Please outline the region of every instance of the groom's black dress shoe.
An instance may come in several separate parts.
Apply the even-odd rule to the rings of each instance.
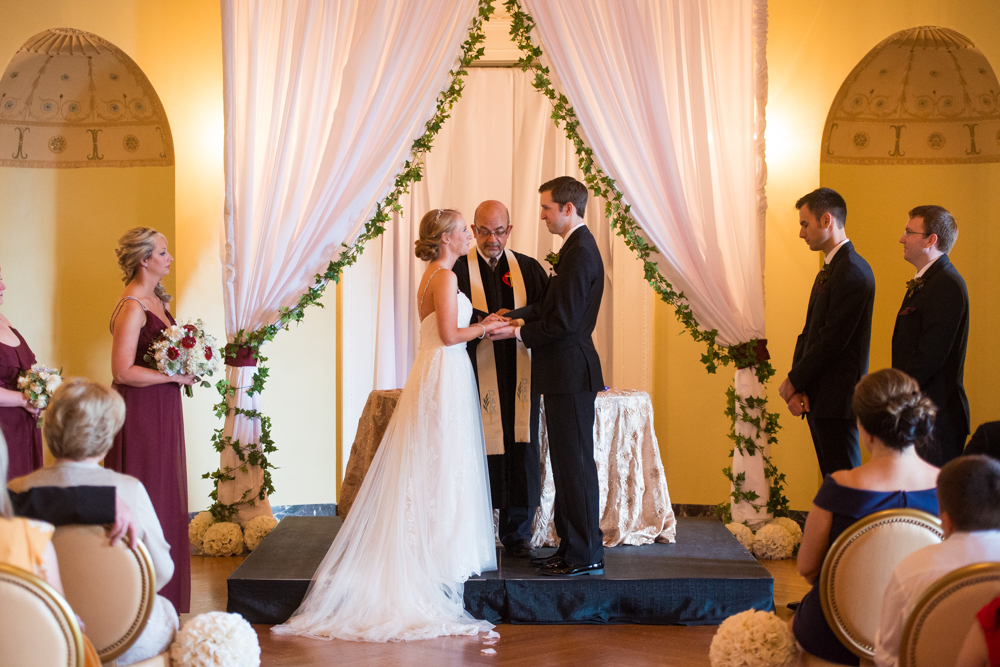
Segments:
[[[603,560],[597,564],[583,565],[574,565],[565,561],[561,567],[541,568],[537,571],[541,574],[549,576],[569,576],[592,575],[604,575],[604,565]]]
[[[506,554],[514,558],[527,558],[531,556],[533,552],[529,540],[518,540],[509,547],[505,549]]]
[[[563,561],[563,557],[560,555],[552,555],[552,556],[536,558],[531,559],[531,563],[537,566],[549,565],[553,563],[558,563]]]
[[[566,562],[560,558],[559,560],[551,562],[536,566],[536,571],[539,572],[556,568],[562,568],[567,566]]]

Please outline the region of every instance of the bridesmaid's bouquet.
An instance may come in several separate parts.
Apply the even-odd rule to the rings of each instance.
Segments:
[[[202,386],[207,387],[211,386],[209,382],[200,378],[213,375],[219,368],[220,354],[214,337],[204,331],[203,321],[199,319],[193,322],[178,323],[166,328],[152,344],[144,359],[152,368],[168,376],[187,374],[196,376]],[[187,396],[193,396],[192,387],[186,385],[184,389]]]
[[[22,372],[17,379],[17,387],[32,408],[43,410],[49,403],[52,395],[62,382],[61,371],[38,364],[34,364],[30,369]],[[39,414],[37,425],[41,425],[42,418]]]

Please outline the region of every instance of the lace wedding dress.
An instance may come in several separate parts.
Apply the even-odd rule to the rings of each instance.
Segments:
[[[272,629],[278,633],[377,642],[421,639],[449,635],[472,635],[492,629],[492,624],[472,618],[463,608],[463,589],[466,578],[497,567],[483,432],[478,404],[478,392],[465,344],[446,346],[440,337],[434,312],[421,321],[419,350],[386,432],[345,522],[318,569],[301,606],[287,622]],[[473,306],[463,294],[458,294],[458,327],[468,326]]]

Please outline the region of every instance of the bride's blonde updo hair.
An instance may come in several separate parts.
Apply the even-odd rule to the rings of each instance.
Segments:
[[[126,285],[133,280],[143,260],[148,260],[155,250],[156,238],[162,238],[166,244],[166,237],[152,228],[137,227],[130,230],[118,240],[118,246],[115,250],[119,265],[123,273],[122,280]],[[170,302],[172,298],[158,281],[154,291],[155,295],[164,303]]]
[[[424,261],[433,261],[439,257],[442,234],[452,232],[462,218],[461,213],[453,209],[433,209],[425,214],[420,221],[419,232],[419,238],[415,243],[415,251],[416,257]]]

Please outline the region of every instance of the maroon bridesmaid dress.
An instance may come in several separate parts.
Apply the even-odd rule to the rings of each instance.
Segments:
[[[188,533],[188,496],[186,478],[186,458],[180,385],[173,383],[136,387],[114,383],[114,387],[124,399],[126,407],[125,421],[104,461],[105,467],[137,478],[143,483],[150,497],[167,541],[170,545],[175,569],[171,580],[159,593],[172,602],[178,613],[188,613],[190,606],[190,553]],[[136,349],[135,365],[149,367],[143,358],[152,343],[168,325],[143,306],[147,318],[140,332]],[[175,323],[174,318],[167,312],[170,326]],[[119,303],[119,309],[125,300],[135,298],[127,297]]]
[[[42,441],[40,430],[36,426],[37,418],[20,407],[0,407],[0,428],[7,443],[9,462],[6,481],[28,474],[43,466]],[[10,328],[18,338],[19,344],[13,347],[0,342],[0,387],[18,392],[17,379],[21,372],[29,369],[36,362],[36,358],[23,338],[16,329]]]

